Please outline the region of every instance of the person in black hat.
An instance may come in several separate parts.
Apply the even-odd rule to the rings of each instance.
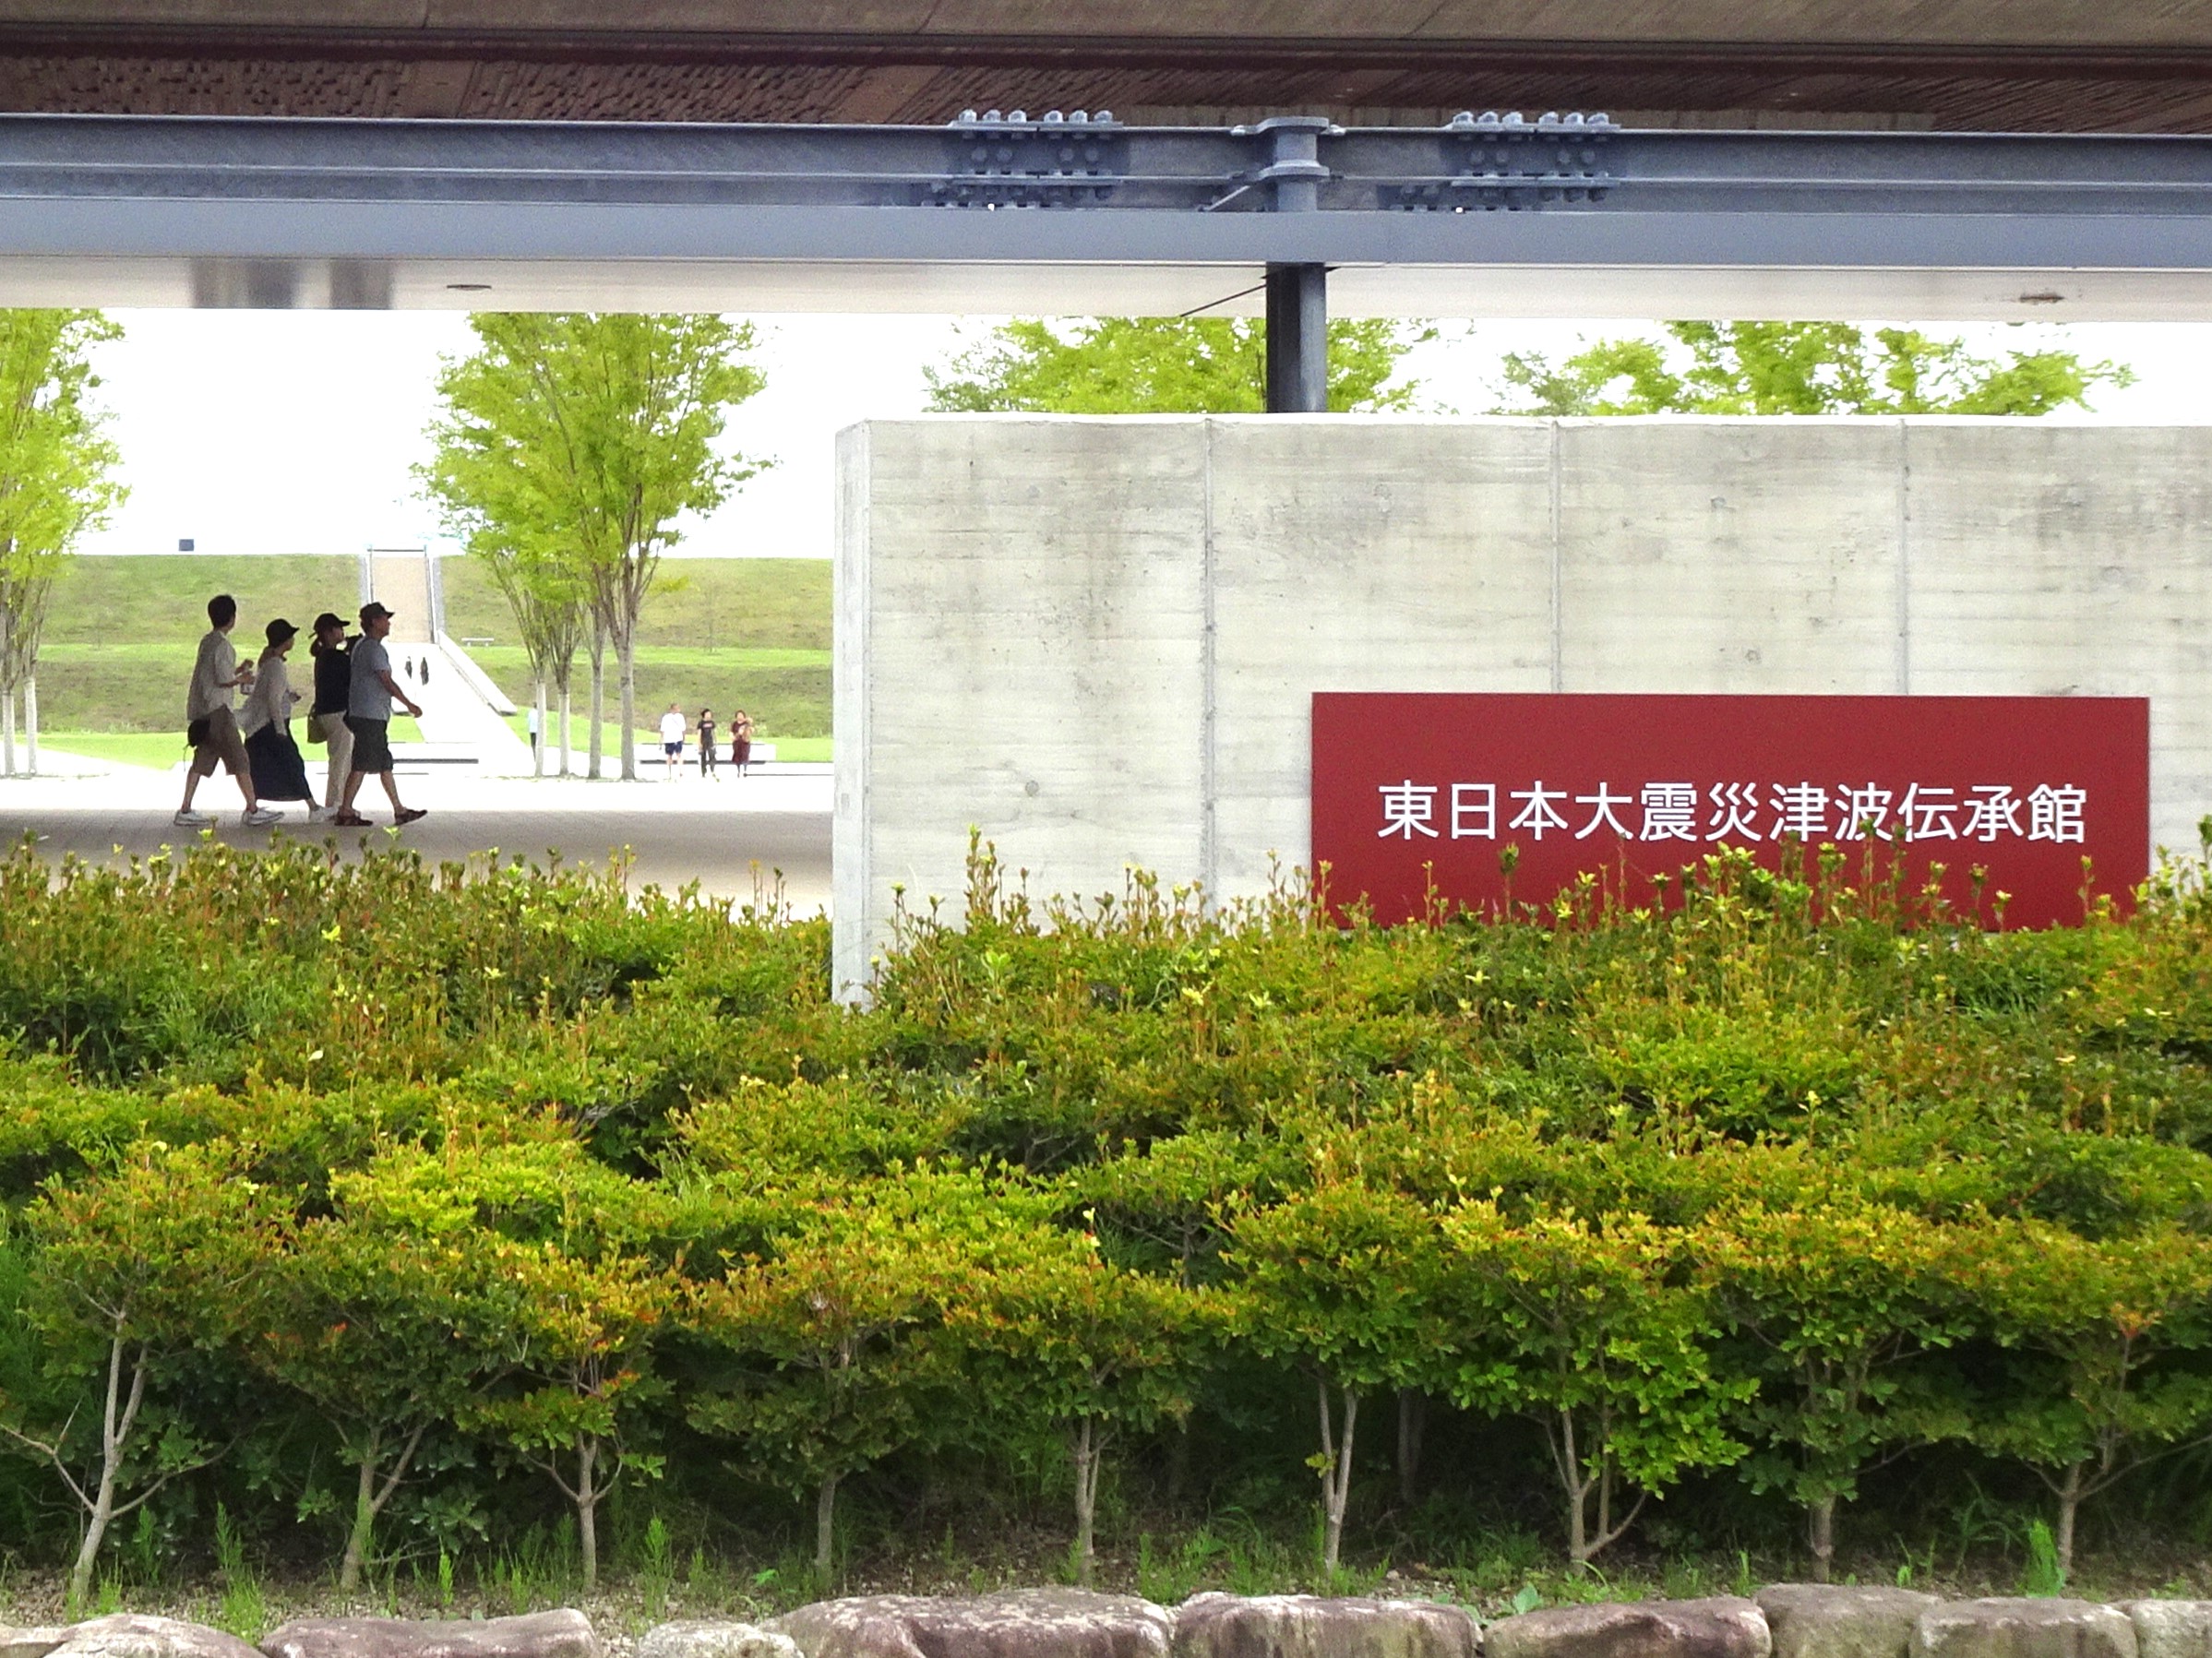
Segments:
[[[389,738],[389,725],[394,701],[419,720],[422,710],[401,688],[394,675],[384,641],[390,630],[393,612],[375,601],[360,608],[361,636],[352,647],[349,705],[345,722],[355,741],[340,812],[332,821],[342,827],[365,827],[368,820],[353,809],[363,776],[376,773],[393,806],[395,828],[425,817],[424,809],[404,807],[398,793]]]
[[[300,752],[290,732],[291,710],[300,695],[290,688],[286,659],[299,630],[286,619],[276,618],[266,625],[266,646],[256,665],[255,676],[239,720],[256,791],[260,801],[306,801],[309,822],[321,821],[326,813],[315,801]]]
[[[335,815],[341,807],[350,769],[354,737],[345,722],[351,694],[351,665],[344,621],[334,613],[323,612],[314,620],[312,644],[314,697],[308,718],[308,743],[327,745],[328,763],[323,802],[326,816]]]

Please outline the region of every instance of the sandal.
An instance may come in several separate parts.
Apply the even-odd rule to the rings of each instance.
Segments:
[[[427,815],[426,808],[410,808],[395,813],[394,827],[403,826],[421,819]]]
[[[371,827],[369,819],[356,813],[341,813],[329,819],[332,826],[341,828],[361,828]]]

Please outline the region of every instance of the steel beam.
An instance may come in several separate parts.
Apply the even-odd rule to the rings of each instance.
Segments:
[[[1278,264],[1268,267],[1265,280],[1266,407],[1270,413],[1325,412],[1328,409],[1326,268],[1317,264]]]
[[[1231,128],[1155,128],[995,113],[939,128],[0,116],[0,303],[624,305],[1046,311],[1255,309],[1270,266],[1333,268],[1333,304],[1344,315],[1768,315],[1760,296],[1795,315],[2043,316],[2212,315],[2212,137],[1632,131],[1596,119],[1462,119],[1440,129],[1345,129],[1299,116]]]

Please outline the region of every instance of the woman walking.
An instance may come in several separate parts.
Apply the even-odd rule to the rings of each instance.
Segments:
[[[300,696],[290,688],[286,658],[299,632],[295,626],[281,618],[269,621],[265,630],[267,645],[256,665],[255,679],[238,720],[257,796],[264,802],[301,801],[307,803],[309,822],[320,822],[327,814],[315,801],[301,755],[289,729],[293,705]]]
[[[717,726],[711,709],[702,707],[697,725],[699,765],[702,776],[717,778],[717,760],[716,739]]]
[[[732,735],[731,759],[738,777],[743,778],[750,759],[754,725],[748,714],[741,708],[734,715],[731,726]]]
[[[345,722],[351,685],[351,662],[345,637],[345,624],[336,614],[326,612],[316,617],[312,645],[314,697],[309,716],[309,743],[321,742],[328,744],[328,769],[323,803],[326,813],[334,813],[341,804],[355,738]]]

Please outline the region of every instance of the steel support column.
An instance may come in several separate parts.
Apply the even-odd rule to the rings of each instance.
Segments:
[[[1328,409],[1326,267],[1319,264],[1270,264],[1266,273],[1266,408],[1270,413],[1325,412]]]

